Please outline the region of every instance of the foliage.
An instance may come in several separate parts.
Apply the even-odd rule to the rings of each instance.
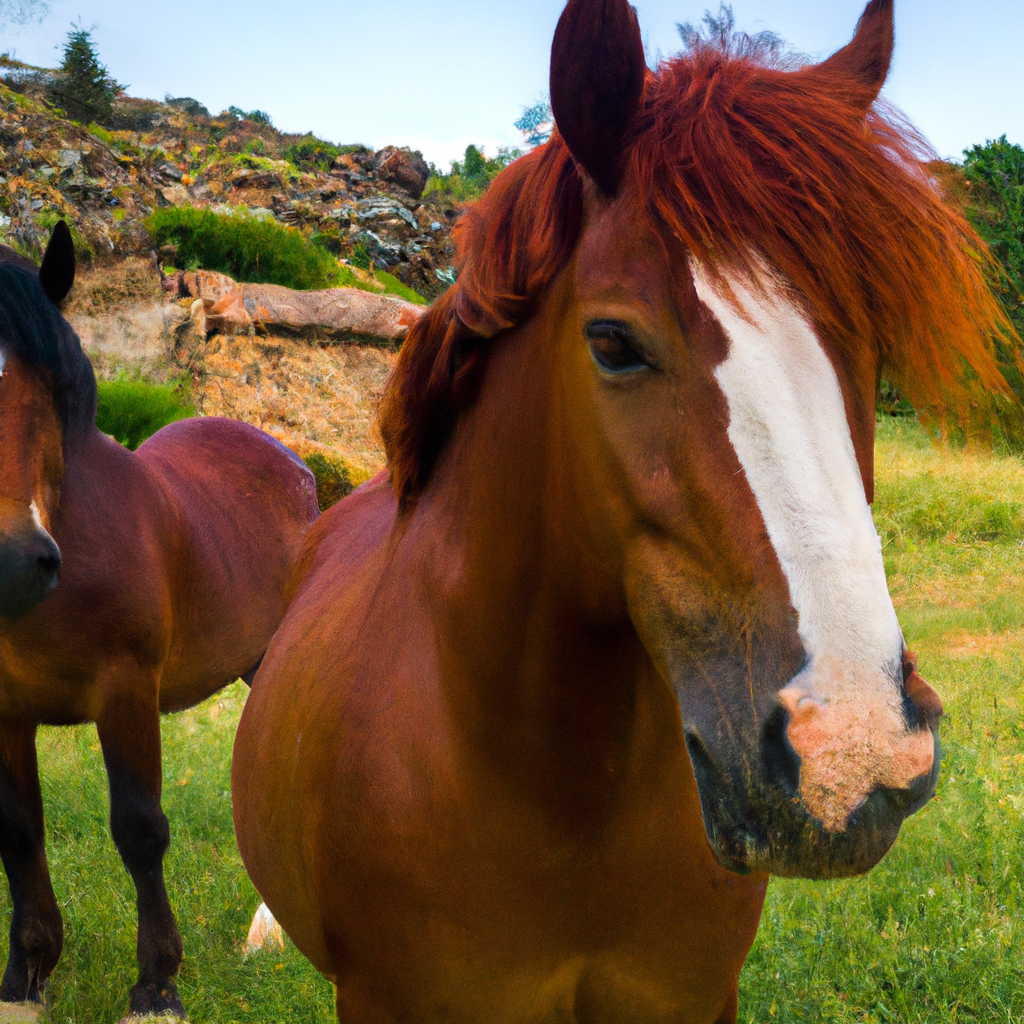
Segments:
[[[965,199],[968,217],[1000,262],[1004,277],[997,285],[999,296],[1018,331],[1024,337],[1024,148],[1008,142],[1005,134],[1000,139],[966,149],[963,172],[969,186]]]
[[[273,283],[300,290],[335,287],[344,276],[341,268],[331,255],[305,238],[299,231],[270,221],[243,215],[216,214],[210,211],[187,207],[168,207],[155,210],[145,223],[156,247],[169,244],[177,245],[176,263],[182,266],[194,266],[227,274],[239,281],[259,283]]]
[[[48,99],[67,113],[70,118],[84,123],[108,121],[113,113],[113,104],[120,87],[109,75],[105,66],[100,63],[89,31],[76,26],[68,34],[61,65],[48,89]]]
[[[553,115],[549,99],[545,99],[530,107],[524,107],[522,116],[515,123],[515,127],[523,133],[525,145],[532,148],[545,143],[550,139],[554,126]]]
[[[164,102],[168,105],[177,109],[194,118],[210,118],[211,114],[207,107],[197,100],[192,97],[173,97],[168,94],[165,94]]]
[[[425,187],[423,202],[467,202],[478,198],[484,194],[495,177],[515,159],[522,155],[522,150],[500,147],[495,157],[487,158],[482,148],[470,144],[466,149],[463,161],[453,161],[447,174],[441,172],[431,164],[431,175]]]
[[[310,133],[305,136],[296,143],[288,147],[285,153],[285,158],[297,167],[304,170],[311,171],[321,170],[326,171],[330,169],[336,157],[342,153],[342,148],[320,139]]]
[[[175,421],[193,416],[195,412],[179,387],[155,384],[141,380],[120,379],[112,381],[99,381],[96,424],[100,430],[112,436],[122,444],[133,450],[158,430]]]
[[[332,458],[317,451],[305,456],[304,461],[315,477],[318,501],[321,511],[325,511],[352,492],[355,488],[350,475],[349,469],[342,460]]]
[[[736,30],[735,19],[731,4],[721,2],[717,16],[706,10],[701,25],[697,26],[690,22],[677,23],[677,30],[683,43],[683,52],[691,56],[703,49],[712,49],[735,58],[756,60],[775,67],[790,62],[785,41],[776,33],[765,30],[752,34]]]
[[[386,271],[378,270],[374,274],[377,281],[384,286],[384,293],[395,295],[408,301],[420,305],[426,305],[427,301],[418,293],[396,277]]]
[[[259,109],[247,112],[236,106],[232,105],[228,109],[227,113],[238,120],[247,121],[258,124],[273,126],[272,120],[269,114]]]

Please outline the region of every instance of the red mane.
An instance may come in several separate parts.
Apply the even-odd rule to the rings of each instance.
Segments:
[[[986,281],[993,258],[963,217],[945,204],[926,164],[934,156],[913,129],[878,104],[863,118],[871,98],[852,85],[844,92],[815,65],[789,73],[707,48],[663,64],[648,80],[623,185],[648,197],[649,226],[714,270],[738,266],[756,274],[759,259],[775,269],[803,300],[821,332],[841,349],[869,345],[881,355],[886,374],[922,413],[968,421],[992,406],[991,395],[1008,392],[993,353],[993,338],[1016,336]],[[459,281],[425,316],[407,338],[382,406],[380,422],[397,496],[404,504],[421,490],[461,410],[472,401],[488,338],[529,318],[544,290],[568,263],[582,229],[583,179],[558,134],[549,143],[509,167],[458,224]]]

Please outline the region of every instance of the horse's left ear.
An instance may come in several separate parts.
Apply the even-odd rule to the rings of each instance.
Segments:
[[[615,196],[625,164],[626,135],[640,108],[646,73],[643,43],[635,10],[624,0],[570,0],[560,18],[553,41],[550,77],[551,104],[556,125],[578,166],[590,176],[607,196]]]
[[[877,97],[888,75],[894,47],[893,0],[870,0],[860,19],[852,41],[813,69],[826,76],[866,112]]]
[[[39,270],[39,279],[44,291],[53,303],[59,307],[72,288],[75,277],[75,258],[73,242],[68,225],[62,220],[55,225]]]

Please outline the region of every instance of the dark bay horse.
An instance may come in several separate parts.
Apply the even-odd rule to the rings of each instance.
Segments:
[[[336,984],[338,1020],[362,1024],[450,1022],[736,1022],[738,975],[757,928],[769,873],[827,878],[866,871],[887,852],[905,818],[929,800],[937,780],[939,698],[917,674],[892,607],[871,512],[875,394],[881,371],[937,416],[1004,388],[989,343],[1006,324],[984,281],[976,237],[938,195],[916,138],[875,104],[893,49],[892,0],[871,0],[852,42],[823,63],[792,71],[707,46],[648,71],[635,12],[622,0],[570,0],[554,38],[550,90],[558,130],[551,142],[511,165],[461,223],[459,280],[407,338],[380,413],[390,469],[327,513],[311,531],[297,569],[297,593],[258,673],[237,734],[233,767],[234,814],[242,858],[265,901],[301,950]]]
[[[269,436],[244,424],[211,418],[181,421],[158,432],[133,454],[95,428],[96,383],[90,363],[57,307],[74,281],[74,254],[67,226],[58,223],[40,270],[5,248],[0,249],[0,541],[0,849],[13,900],[10,948],[0,1001],[36,1000],[62,949],[62,921],[48,873],[35,745],[36,725],[95,721],[109,778],[113,838],[137,889],[139,978],[130,996],[130,1013],[184,1012],[174,984],[183,948],[164,884],[162,862],[169,840],[169,824],[161,809],[160,713],[190,707],[256,666],[285,611],[288,571],[318,510],[313,477],[299,459]]]

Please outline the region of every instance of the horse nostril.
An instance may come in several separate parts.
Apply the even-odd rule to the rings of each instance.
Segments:
[[[46,536],[43,540],[42,550],[36,556],[35,563],[37,571],[41,576],[51,578],[57,575],[61,565],[62,558],[60,550],[52,538]]]
[[[790,717],[788,712],[782,706],[776,706],[767,719],[762,733],[761,752],[763,769],[767,780],[779,788],[789,797],[796,797],[800,783],[800,759],[789,740],[787,734]]]

